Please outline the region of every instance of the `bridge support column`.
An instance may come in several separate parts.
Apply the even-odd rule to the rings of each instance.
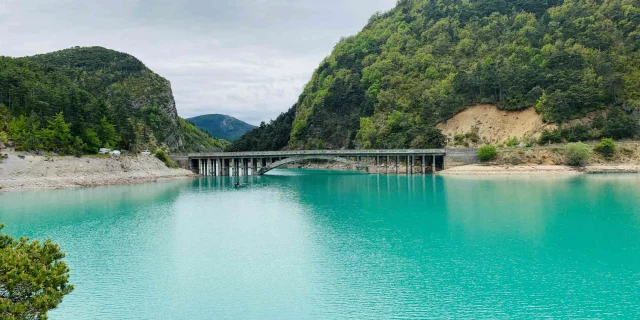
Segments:
[[[422,155],[421,162],[421,172],[422,174],[426,174],[425,156],[426,155]]]
[[[435,174],[437,170],[436,167],[436,156],[434,156],[436,155],[432,156],[432,174]]]
[[[410,160],[411,160],[409,166],[409,174],[411,174],[412,176],[413,172],[414,174],[413,169],[415,158],[414,156],[409,156]]]
[[[240,176],[239,167],[239,163],[238,159],[234,159],[234,170],[235,176]]]
[[[410,156],[407,156],[406,159],[405,168],[407,176],[409,173],[409,160]]]
[[[396,165],[395,170],[397,175],[399,173],[400,157],[398,156],[396,156]]]
[[[390,157],[388,156],[386,156],[386,161],[385,165],[386,169],[386,174],[389,174],[390,161]]]

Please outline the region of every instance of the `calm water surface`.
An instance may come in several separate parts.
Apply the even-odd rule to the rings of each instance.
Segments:
[[[565,178],[474,178],[415,176],[386,176],[279,170],[272,176],[239,178],[250,186],[235,190],[230,178],[215,178],[140,185],[52,191],[0,194],[0,222],[7,224],[6,233],[41,239],[51,238],[65,249],[76,289],[49,317],[55,319],[404,319],[450,317],[459,318],[581,318],[640,317],[640,176],[596,176]]]

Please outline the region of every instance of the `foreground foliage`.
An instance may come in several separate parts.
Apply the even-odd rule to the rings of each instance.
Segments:
[[[532,106],[547,121],[559,123],[587,115],[591,111],[614,110],[595,137],[628,138],[637,134],[640,96],[640,3],[636,0],[493,0],[475,1],[453,0],[400,0],[395,8],[386,13],[376,14],[359,34],[343,39],[317,69],[293,108],[295,116],[288,141],[288,148],[304,148],[309,140],[323,139],[326,148],[360,147],[365,148],[410,147],[413,142],[425,139],[426,130],[437,123],[450,118],[466,106],[481,103],[497,104],[501,109],[516,110]],[[584,140],[582,135],[567,138],[571,140]]]
[[[49,240],[42,243],[35,241],[30,241],[26,238],[16,240],[5,234],[0,234],[0,319],[47,319],[47,312],[55,308],[61,303],[64,296],[73,290],[73,285],[68,283],[69,275],[69,270],[66,263],[61,260],[66,256],[56,244]],[[0,224],[0,232],[5,227]]]
[[[590,155],[590,150],[589,146],[580,142],[575,143],[569,143],[564,147],[564,151],[566,159],[568,165],[573,166],[584,166],[589,159]]]

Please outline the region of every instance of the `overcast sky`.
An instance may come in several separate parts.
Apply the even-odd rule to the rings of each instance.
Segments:
[[[75,46],[101,46],[132,54],[144,62],[148,67],[171,81],[179,115],[186,117],[212,113],[228,114],[253,124],[271,119],[294,104],[313,71],[341,37],[356,34],[375,12],[390,10],[397,0],[118,0],[0,0],[0,55],[16,57],[48,52]]]

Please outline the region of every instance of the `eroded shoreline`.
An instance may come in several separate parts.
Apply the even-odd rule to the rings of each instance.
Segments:
[[[198,176],[187,170],[167,168],[164,163],[154,157],[146,156],[92,157],[49,157],[10,153],[0,164],[0,192],[9,192],[102,186],[147,183],[165,180],[192,178]]]

